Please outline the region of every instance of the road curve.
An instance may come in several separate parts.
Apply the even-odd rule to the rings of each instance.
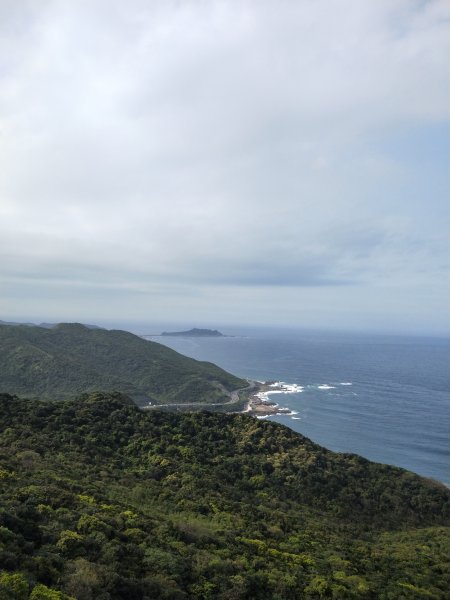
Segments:
[[[158,404],[154,404],[146,406],[140,407],[144,410],[148,410],[162,408],[167,408],[206,407],[222,407],[237,403],[239,400],[239,395],[241,392],[250,391],[256,387],[256,382],[249,382],[248,386],[244,388],[239,388],[228,393],[230,394],[230,398],[227,402],[213,403],[180,403]]]

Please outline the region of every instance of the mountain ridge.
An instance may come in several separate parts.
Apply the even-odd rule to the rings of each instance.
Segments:
[[[126,331],[94,329],[78,323],[61,323],[49,329],[25,325],[0,325],[0,390],[8,393],[46,398],[63,399],[78,393],[93,391],[119,391],[133,396],[141,403],[217,403],[229,401],[231,392],[236,389],[246,387],[247,382],[210,363],[188,358],[165,346],[142,338]]]

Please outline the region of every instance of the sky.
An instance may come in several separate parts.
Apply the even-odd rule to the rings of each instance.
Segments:
[[[265,325],[448,335],[449,275],[449,3],[443,0],[66,0],[0,0],[0,319],[105,323],[179,323],[186,326]]]

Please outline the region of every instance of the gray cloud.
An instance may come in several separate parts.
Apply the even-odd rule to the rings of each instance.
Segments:
[[[29,313],[33,301],[23,298],[23,307],[17,308],[18,288],[45,299],[45,285],[50,297],[58,286],[72,286],[77,310],[88,310],[93,289],[117,290],[124,303],[117,316],[138,310],[134,294],[157,300],[154,310],[163,314],[168,306],[178,315],[180,299],[232,290],[238,305],[232,314],[239,320],[271,317],[256,289],[274,286],[280,302],[290,306],[294,287],[302,290],[306,301],[339,319],[339,308],[331,304],[325,288],[339,288],[339,294],[373,295],[373,286],[410,290],[426,285],[442,291],[442,267],[446,264],[447,236],[445,231],[446,173],[437,155],[420,169],[406,147],[399,156],[390,147],[406,131],[418,131],[412,142],[438,148],[433,139],[447,126],[448,6],[442,1],[381,0],[377,2],[340,1],[184,2],[104,1],[65,3],[49,0],[42,2],[3,2],[0,8],[0,86],[0,249],[4,315]],[[382,315],[397,313],[387,295],[379,294]],[[251,297],[262,309],[248,310]],[[51,310],[41,299],[35,309]],[[426,328],[422,306],[416,310]]]

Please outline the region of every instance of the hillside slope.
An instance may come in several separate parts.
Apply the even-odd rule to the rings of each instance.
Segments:
[[[138,402],[171,403],[204,402],[208,403],[223,402],[229,399],[227,392],[248,385],[245,381],[230,374],[211,363],[197,361],[184,356],[160,344],[148,341],[125,331],[94,329],[78,324],[60,324],[51,329],[27,326],[0,325],[0,392],[44,398],[62,399],[87,391],[119,391],[133,396]]]
[[[40,584],[58,589],[78,600],[216,599],[221,600],[290,600],[320,598],[396,599],[448,597],[448,523],[450,494],[445,487],[398,468],[376,464],[355,455],[337,454],[326,450],[280,424],[258,421],[248,416],[205,413],[178,414],[140,411],[121,395],[93,394],[62,403],[21,400],[7,395],[0,396],[0,507],[0,598],[20,599],[11,593],[13,577],[21,578],[25,590]]]

